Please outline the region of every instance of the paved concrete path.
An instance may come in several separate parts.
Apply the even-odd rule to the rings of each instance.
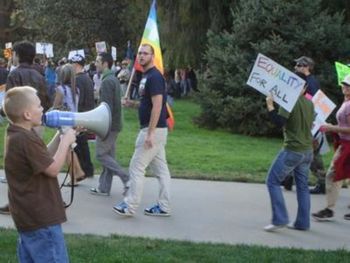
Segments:
[[[121,200],[122,187],[119,178],[115,177],[112,192],[110,197],[94,196],[88,193],[89,188],[97,185],[98,177],[91,179],[84,180],[76,189],[74,203],[67,211],[68,221],[63,226],[65,233],[72,233],[106,235],[115,234],[166,239],[185,240],[197,242],[216,242],[231,244],[250,244],[274,247],[297,247],[307,249],[338,249],[342,248],[350,250],[350,221],[343,220],[343,215],[350,212],[347,206],[350,202],[350,190],[342,188],[336,210],[336,221],[324,223],[312,221],[311,231],[298,231],[285,228],[275,233],[267,233],[261,229],[270,222],[271,215],[270,204],[266,187],[262,184],[255,184],[172,179],[172,216],[168,218],[151,217],[143,215],[143,208],[153,203],[157,196],[158,190],[158,184],[156,178],[146,178],[144,193],[140,208],[135,216],[131,218],[124,218],[112,212],[112,206]],[[296,210],[296,197],[294,192],[284,192],[291,219],[295,218]],[[325,200],[325,195],[312,196],[312,212],[324,208]],[[0,227],[14,227],[13,222],[10,216],[0,215]],[[0,184],[0,206],[7,201],[7,184]],[[65,200],[69,200],[69,188],[64,188],[63,193]],[[0,171],[1,177],[4,171]]]

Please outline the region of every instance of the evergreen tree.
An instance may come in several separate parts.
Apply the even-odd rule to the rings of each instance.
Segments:
[[[203,111],[197,122],[209,127],[224,127],[238,133],[254,135],[262,135],[275,133],[276,129],[270,123],[267,116],[264,96],[245,84],[258,53],[262,53],[293,71],[294,59],[304,55],[314,58],[316,64],[316,74],[321,82],[321,87],[331,99],[335,100],[340,95],[340,91],[336,86],[336,77],[334,67],[334,60],[342,61],[349,47],[349,25],[345,25],[343,15],[339,13],[328,14],[326,10],[321,9],[321,0],[310,1],[306,0],[290,0],[286,1],[270,0],[241,0],[238,6],[232,12],[233,21],[231,30],[220,34],[208,32],[208,45],[205,55],[211,77],[202,80],[202,89],[199,95],[199,102]]]

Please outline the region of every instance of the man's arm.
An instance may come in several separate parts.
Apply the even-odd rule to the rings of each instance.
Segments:
[[[154,144],[154,133],[159,120],[160,115],[162,107],[163,101],[163,95],[159,94],[160,95],[156,95],[152,96],[152,107],[150,120],[148,130],[147,136],[145,142],[145,148],[147,149],[152,148],[152,147]]]

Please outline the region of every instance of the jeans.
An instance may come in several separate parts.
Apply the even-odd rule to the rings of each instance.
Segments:
[[[17,255],[20,263],[26,263],[65,263],[69,262],[68,255],[61,226],[60,224],[56,225],[45,227],[32,231],[19,232],[19,235],[17,249]]]
[[[310,165],[313,157],[312,151],[296,152],[284,149],[282,149],[272,164],[269,170],[266,182],[270,197],[272,209],[272,224],[277,225],[285,225],[289,223],[288,213],[287,212],[284,199],[280,185],[283,180],[290,174],[293,174],[295,179],[298,208],[296,220],[294,223],[294,228],[305,230],[310,228],[310,195],[308,185],[308,177]]]

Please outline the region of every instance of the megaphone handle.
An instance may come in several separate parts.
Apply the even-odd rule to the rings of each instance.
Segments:
[[[71,128],[67,126],[63,126],[60,128],[60,131],[63,135],[67,130],[69,128]],[[75,143],[72,143],[70,146],[72,152],[74,149],[77,145],[77,143],[73,142]]]

